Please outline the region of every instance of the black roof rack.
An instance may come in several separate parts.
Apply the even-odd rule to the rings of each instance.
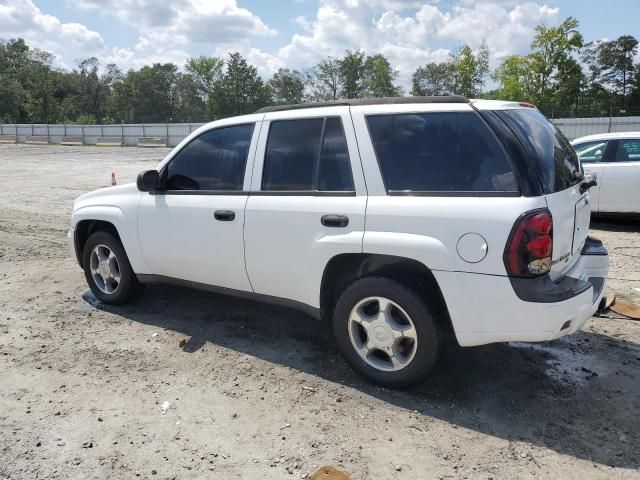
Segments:
[[[469,100],[462,96],[453,95],[449,96],[424,96],[392,97],[364,98],[339,100],[288,105],[275,105],[261,108],[254,113],[266,113],[291,110],[335,106],[351,106],[372,105],[395,104],[412,104],[435,103],[469,103]]]

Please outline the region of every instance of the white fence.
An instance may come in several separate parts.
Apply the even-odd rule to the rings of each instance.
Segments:
[[[175,146],[193,131],[200,127],[202,123],[184,123],[180,124],[132,124],[110,125],[58,125],[36,124],[0,124],[0,138],[6,140],[13,136],[18,143],[23,143],[27,141],[27,137],[37,137],[51,144],[60,144],[65,137],[78,137],[85,145],[95,145],[99,138],[120,139],[122,145],[135,146],[139,144],[140,138],[149,137],[157,137],[166,140],[167,146]]]
[[[60,144],[65,137],[72,137],[87,145],[95,145],[101,139],[107,139],[115,141],[127,146],[135,146],[140,144],[142,139],[146,137],[155,137],[168,146],[172,147],[176,145],[184,138],[203,124],[199,123],[191,123],[169,124],[157,124],[87,125],[8,124],[0,124],[0,138],[3,142],[12,141],[20,143],[36,139],[41,143]],[[554,119],[552,120],[564,133],[570,139],[592,134],[613,132],[640,131],[640,117],[601,117],[594,118]]]
[[[576,138],[588,135],[603,133],[640,131],[640,117],[637,116],[633,117],[607,117],[585,118],[557,119],[552,120],[554,124],[558,126],[567,137],[572,140]]]

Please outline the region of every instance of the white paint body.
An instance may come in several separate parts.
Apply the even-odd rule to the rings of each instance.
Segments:
[[[592,298],[592,289],[563,302],[541,304],[522,301],[516,295],[506,272],[502,254],[514,223],[526,211],[549,207],[554,219],[554,260],[567,253],[566,261],[554,264],[552,279],[569,274],[576,278],[607,275],[608,262],[579,255],[588,229],[588,194],[581,194],[577,187],[551,195],[535,197],[486,197],[390,196],[386,193],[366,122],[367,114],[442,111],[473,111],[470,104],[449,104],[338,106],[258,114],[222,120],[205,125],[181,142],[157,167],[160,171],[189,141],[205,131],[229,125],[256,122],[247,162],[242,195],[170,195],[142,193],[134,185],[118,186],[89,193],[75,201],[69,237],[72,250],[75,226],[81,221],[91,219],[109,221],[116,227],[135,273],[154,274],[287,299],[319,309],[322,277],[329,261],[337,255],[347,253],[385,254],[417,260],[431,270],[442,292],[459,343],[464,346],[511,340],[544,341],[579,330],[596,309],[600,298]],[[340,116],[345,132],[355,188],[354,196],[260,195],[262,168],[270,122],[275,120],[328,116]],[[328,214],[348,215],[350,224],[344,228],[323,227],[319,217]],[[217,209],[233,210],[237,216],[234,222],[214,222],[213,213]],[[479,101],[473,105],[479,109],[515,108],[510,103]],[[584,198],[587,215],[575,216],[576,204]],[[565,320],[572,320],[571,329],[560,330]]]
[[[596,213],[617,213],[640,214],[640,158],[632,159],[628,161],[613,161],[612,155],[607,155],[598,162],[582,163],[586,174],[595,174],[598,184],[592,191],[594,198],[592,211]],[[618,133],[592,135],[576,139],[570,143],[575,147],[585,144],[598,141],[607,142],[615,142],[627,140],[640,140],[640,132],[624,132]]]

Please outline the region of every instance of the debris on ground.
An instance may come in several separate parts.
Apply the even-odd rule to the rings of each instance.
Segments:
[[[347,474],[331,466],[324,466],[319,469],[309,476],[309,480],[351,480],[351,477]]]
[[[172,408],[172,403],[169,401],[164,401],[162,405],[161,404],[162,413],[164,414]]]
[[[615,301],[610,308],[614,312],[627,317],[634,320],[640,320],[640,306],[629,301],[623,298],[618,297]]]

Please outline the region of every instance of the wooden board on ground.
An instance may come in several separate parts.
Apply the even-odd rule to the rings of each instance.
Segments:
[[[120,137],[98,137],[96,143],[97,146],[122,146],[122,138]]]
[[[640,306],[637,305],[627,300],[617,297],[615,301],[611,306],[610,309],[615,312],[619,314],[627,317],[634,320],[640,320]]]
[[[16,143],[16,136],[14,135],[0,135],[0,143]]]
[[[167,147],[167,138],[161,137],[139,137],[137,145],[143,147]]]

